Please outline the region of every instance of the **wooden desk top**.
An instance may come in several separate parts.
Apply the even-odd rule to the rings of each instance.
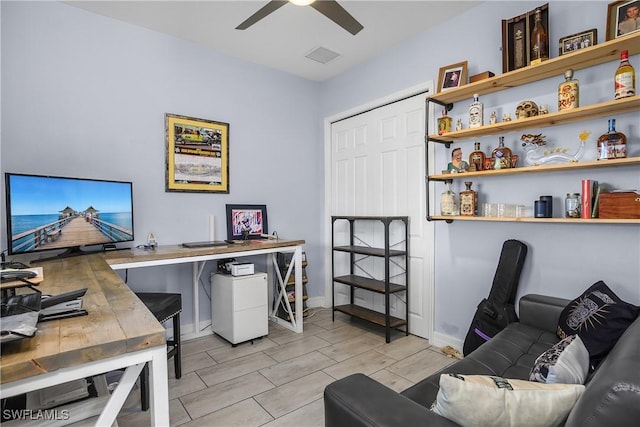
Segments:
[[[89,315],[40,323],[35,337],[3,344],[0,356],[0,383],[5,383],[68,367],[161,345],[166,342],[166,333],[164,328],[105,261],[103,255],[95,254],[43,262],[44,279],[38,288],[44,293],[56,294],[87,287],[88,291],[83,298],[83,304]]]
[[[136,248],[129,250],[107,252],[103,255],[109,265],[149,262],[212,255],[221,255],[267,249],[282,248],[301,245],[305,243],[305,240],[280,240],[251,240],[246,243],[202,248],[186,248],[179,245],[173,245],[159,246],[154,249],[144,249]],[[184,262],[189,262],[186,258]]]

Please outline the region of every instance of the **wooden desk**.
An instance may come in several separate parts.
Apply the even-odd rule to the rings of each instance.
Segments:
[[[89,315],[40,323],[35,337],[4,344],[0,358],[0,399],[118,369],[126,368],[120,382],[97,421],[95,425],[112,425],[146,361],[150,363],[151,412],[151,426],[169,425],[166,344],[166,333],[164,328],[105,261],[102,255],[88,255],[44,262],[44,279],[38,288],[44,293],[57,294],[85,287],[89,289],[82,300]]]
[[[295,295],[303,295],[302,278],[302,246],[305,240],[251,240],[246,243],[204,248],[185,248],[179,245],[158,246],[154,249],[133,249],[129,251],[119,251],[107,252],[104,256],[107,262],[114,270],[185,263],[192,263],[193,313],[194,332],[189,336],[182,337],[187,339],[210,334],[210,332],[200,332],[199,305],[199,282],[205,263],[211,260],[259,255],[267,255],[274,267],[278,280],[279,285],[277,302],[283,295],[287,295],[285,285],[292,273],[295,278]],[[277,306],[271,308],[270,316],[272,320],[298,333],[303,332],[303,313],[302,298],[296,298],[295,307],[291,307],[287,297],[282,299],[292,321],[287,321],[277,316]],[[280,277],[276,256],[277,252],[285,252],[294,253],[286,277]],[[274,301],[272,293],[273,289],[269,286],[269,301]],[[270,277],[269,283],[273,283]]]

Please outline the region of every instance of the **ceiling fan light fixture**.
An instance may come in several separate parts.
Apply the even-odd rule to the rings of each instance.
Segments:
[[[316,0],[288,0],[295,5],[300,6],[305,6],[309,5],[315,1]]]

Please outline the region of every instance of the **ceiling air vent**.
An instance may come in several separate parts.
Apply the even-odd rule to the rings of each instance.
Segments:
[[[323,47],[319,47],[314,49],[305,56],[310,59],[320,63],[325,64],[340,56],[340,54]]]

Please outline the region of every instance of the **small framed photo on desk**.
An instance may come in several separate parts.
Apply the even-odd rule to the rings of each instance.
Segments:
[[[266,205],[234,205],[226,204],[227,228],[227,240],[234,240],[261,239],[263,234],[268,234],[268,226]]]

